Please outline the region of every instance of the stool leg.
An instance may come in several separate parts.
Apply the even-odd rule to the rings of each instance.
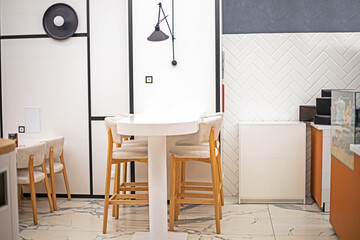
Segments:
[[[119,194],[120,176],[120,163],[119,163],[117,164],[116,165],[117,171],[118,173],[115,180],[116,182],[116,186],[114,186],[115,190],[115,194]],[[119,217],[119,206],[118,204],[113,206],[115,206],[115,219],[118,219]]]
[[[109,198],[110,187],[111,169],[111,164],[112,152],[112,148],[111,150],[109,146],[108,153],[108,155],[106,172],[105,191],[104,208],[103,227],[103,234],[105,234],[107,230],[107,220],[108,216]],[[109,145],[110,147],[110,144]]]
[[[54,172],[54,167],[53,150],[54,152],[53,148],[50,149],[49,162],[50,176],[51,186],[52,198],[54,209],[55,210],[57,210],[56,195],[56,190]]]
[[[29,177],[30,185],[31,199],[32,203],[33,221],[36,226],[38,224],[37,219],[37,213],[36,198],[35,185],[34,181],[34,177],[33,160],[34,160],[33,156],[30,156],[29,167]]]
[[[18,206],[20,209],[20,203],[22,192],[22,187],[19,183],[18,186]]]
[[[184,162],[186,161],[182,162],[181,171],[181,176],[180,189],[180,193],[184,193],[184,188],[183,186],[185,182],[186,166],[186,162]],[[184,206],[184,204],[181,204],[181,206]]]
[[[115,168],[114,184],[113,192],[114,196],[116,193],[116,191],[118,183],[116,180],[117,180],[117,176],[119,175],[117,164],[116,163]],[[112,217],[115,217],[116,213],[116,205],[113,205],[112,208]]]
[[[51,197],[49,184],[47,174],[45,163],[45,158],[42,164],[42,168],[45,175],[45,179],[44,180],[47,193],[49,203],[51,212],[55,212],[54,211],[53,199]]]
[[[181,180],[182,166],[182,162],[176,162],[176,175],[175,192],[175,196],[179,193],[181,192]],[[176,221],[178,220],[178,216],[180,213],[180,205],[181,204],[177,203],[175,205],[175,215],[174,220]]]
[[[169,230],[172,231],[174,230],[174,227],[175,213],[176,215],[175,210],[176,198],[175,194],[176,180],[176,161],[173,155],[171,155],[171,170],[170,193],[170,197],[169,216]]]
[[[220,234],[221,230],[220,230],[221,206],[219,191],[219,180],[217,163],[215,155],[214,149],[209,151],[214,154],[211,154],[211,166],[212,178],[213,190],[214,208],[215,214],[216,232],[218,234]],[[211,144],[210,147],[211,149]]]
[[[63,170],[62,171],[63,175],[66,188],[67,192],[68,199],[71,200],[71,196],[68,180],[66,170],[63,154],[63,151],[60,157],[61,161],[61,162],[63,166]]]
[[[220,156],[220,152],[218,152],[217,160],[218,170],[220,171],[218,171],[220,187],[220,193],[221,201],[221,205],[224,206],[224,200],[223,187],[222,172],[221,161]]]
[[[122,171],[123,169],[122,178],[122,183],[126,183],[127,181],[127,162],[125,162],[123,163],[123,167]],[[126,194],[126,191],[123,191],[123,194]]]

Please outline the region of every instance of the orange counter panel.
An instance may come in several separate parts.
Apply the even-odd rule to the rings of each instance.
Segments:
[[[319,207],[324,207],[323,206],[321,206],[322,200],[322,161],[323,155],[322,157],[323,145],[323,131],[312,127],[311,130],[312,131],[311,136],[311,193]]]
[[[330,221],[336,233],[341,240],[356,240],[360,239],[360,157],[355,154],[354,171],[351,170],[332,155],[331,169],[331,173],[330,214]]]

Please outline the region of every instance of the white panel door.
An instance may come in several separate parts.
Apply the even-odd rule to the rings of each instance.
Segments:
[[[121,112],[129,112],[129,80],[128,75],[129,70],[128,65],[129,60],[128,49],[128,28],[127,1],[111,0],[101,1],[95,0],[91,0],[90,3],[91,51],[91,78],[92,116],[109,116]]]
[[[89,151],[88,118],[87,67],[87,38],[80,38],[71,38],[65,41],[57,41],[49,39],[2,40],[1,48],[3,108],[4,136],[8,137],[8,133],[16,133],[19,126],[24,126],[24,107],[39,107],[41,111],[41,134],[19,134],[19,143],[27,144],[51,136],[65,136],[64,154],[71,192],[73,194],[89,194]],[[57,193],[66,193],[62,177],[59,174],[56,178]]]
[[[42,23],[43,16],[46,10],[52,5],[59,2],[58,1],[48,0],[1,0],[0,3],[1,29],[1,35],[15,35],[38,34],[45,34]],[[78,27],[76,33],[87,33],[86,16],[86,0],[62,0],[61,3],[65,3],[71,6],[75,11],[78,17]]]

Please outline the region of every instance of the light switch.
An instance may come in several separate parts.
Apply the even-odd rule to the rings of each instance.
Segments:
[[[153,83],[153,76],[146,76],[145,79],[145,83],[153,84],[151,83]]]

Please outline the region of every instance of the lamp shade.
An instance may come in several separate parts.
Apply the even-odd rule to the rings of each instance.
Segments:
[[[147,39],[147,40],[152,41],[163,41],[168,39],[169,38],[168,34],[167,36],[164,32],[163,33],[157,25],[155,28],[155,30]]]

